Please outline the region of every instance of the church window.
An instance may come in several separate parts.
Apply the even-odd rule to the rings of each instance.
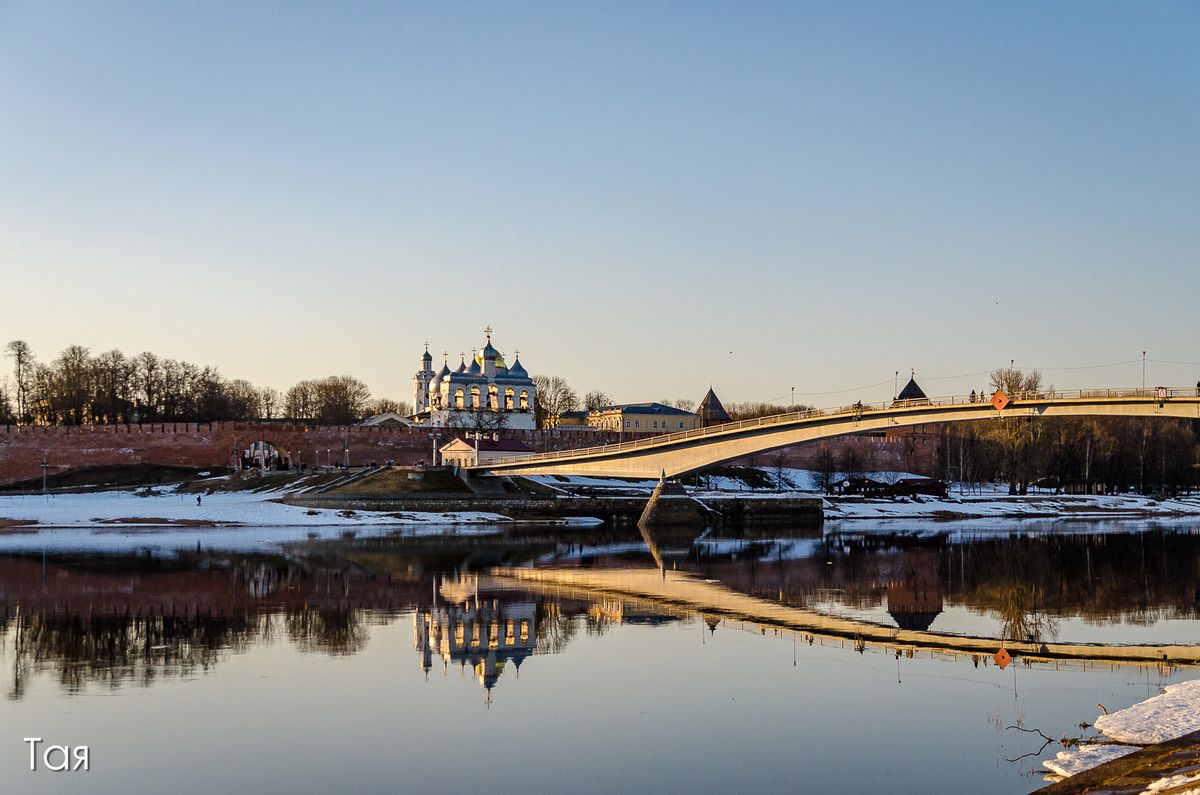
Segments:
[[[514,411],[514,390],[511,388],[507,388],[505,392],[505,403],[504,407],[505,411]]]
[[[640,420],[635,420],[634,423],[634,427],[640,427]]]
[[[464,408],[464,391],[460,388],[455,391],[455,407],[460,410]]]
[[[528,410],[528,392],[525,390],[521,390],[519,397],[519,401],[520,410],[524,411]]]
[[[499,410],[498,397],[498,391],[497,387],[493,385],[489,385],[488,390],[488,408],[494,411]]]
[[[480,391],[478,386],[471,386],[471,402],[470,409],[477,409],[481,407],[480,400]]]

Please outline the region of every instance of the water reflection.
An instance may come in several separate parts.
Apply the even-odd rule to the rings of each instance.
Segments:
[[[139,555],[0,555],[0,645],[8,651],[6,696],[21,699],[31,674],[47,673],[69,694],[95,686],[151,685],[162,678],[192,678],[255,645],[287,642],[303,653],[353,655],[367,647],[370,622],[387,623],[411,611],[420,669],[467,667],[487,693],[532,655],[561,653],[580,631],[599,636],[618,624],[669,622],[702,617],[711,631],[725,613],[716,601],[672,607],[596,590],[567,593],[487,577],[494,566],[605,571],[685,572],[765,605],[788,606],[908,630],[981,635],[1016,641],[1195,642],[1200,601],[1200,534],[1159,529],[1127,533],[1054,533],[1007,536],[844,534],[723,538],[710,535],[607,531],[563,541],[558,533],[482,539],[376,539],[294,544],[278,553],[187,553],[168,558]]]

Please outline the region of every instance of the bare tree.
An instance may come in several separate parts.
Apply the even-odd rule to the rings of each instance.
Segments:
[[[412,414],[412,406],[407,402],[402,400],[398,401],[387,398],[375,398],[368,402],[364,411],[365,415],[369,417],[392,412],[402,416],[407,416]]]
[[[862,451],[851,440],[841,446],[841,470],[845,475],[847,479],[852,478],[861,477],[864,473],[864,463]]]
[[[830,494],[838,474],[835,453],[827,443],[821,443],[816,457],[817,469],[817,483],[821,493]]]
[[[10,395],[10,390],[7,379],[0,381],[0,425],[10,425],[16,423],[16,416]]]
[[[283,406],[283,395],[277,390],[269,387],[258,390],[258,416],[263,419],[270,420],[274,418],[281,410]]]
[[[563,413],[578,410],[579,400],[577,394],[563,378],[556,376],[534,375],[532,379],[536,387],[536,396],[535,411],[538,428],[552,428],[557,426],[558,419]]]
[[[1041,451],[1038,443],[1043,427],[1036,416],[1002,416],[1000,421],[990,425],[990,437],[999,444],[1004,454],[1010,494],[1025,494],[1035,473],[1038,455]],[[1036,370],[1025,373],[1011,366],[994,371],[991,376],[992,390],[1001,390],[1012,399],[1033,398],[1043,390],[1041,374]]]
[[[694,412],[696,407],[696,401],[686,398],[677,398],[673,399],[665,399],[658,401],[664,405],[670,406],[688,412]]]
[[[585,395],[583,403],[585,410],[592,412],[613,404],[613,398],[608,394],[599,390],[592,390]]]
[[[16,420],[18,424],[27,424],[32,421],[27,404],[35,360],[31,348],[28,343],[22,340],[12,340],[6,346],[7,355],[14,360],[14,375],[16,399]]]

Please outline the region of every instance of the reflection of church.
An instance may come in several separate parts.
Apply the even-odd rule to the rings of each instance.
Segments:
[[[468,596],[462,604],[438,605],[414,613],[415,646],[421,657],[421,668],[427,672],[432,668],[434,656],[440,657],[446,669],[452,663],[471,667],[480,684],[490,692],[509,662],[519,671],[520,663],[533,653],[536,640],[536,605],[532,602],[502,602],[498,599],[481,599],[477,596]]]
[[[470,364],[466,362],[464,353],[457,369],[451,371],[445,358],[442,369],[435,373],[432,366],[432,357],[427,348],[421,359],[421,369],[414,375],[414,419],[418,424],[435,427],[501,427],[517,430],[531,430],[536,428],[534,409],[536,398],[536,386],[516,354],[510,366],[491,342],[491,328],[487,327],[485,346],[474,352]],[[481,412],[486,413],[489,422],[476,422]]]

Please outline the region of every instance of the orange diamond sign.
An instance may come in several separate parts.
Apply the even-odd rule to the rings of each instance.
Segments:
[[[995,662],[1002,670],[1007,667],[1007,665],[1011,663],[1012,659],[1011,655],[1002,647],[995,653],[994,658]]]
[[[991,400],[992,405],[999,411],[1001,411],[1010,403],[1009,399],[1002,390],[997,389]]]

